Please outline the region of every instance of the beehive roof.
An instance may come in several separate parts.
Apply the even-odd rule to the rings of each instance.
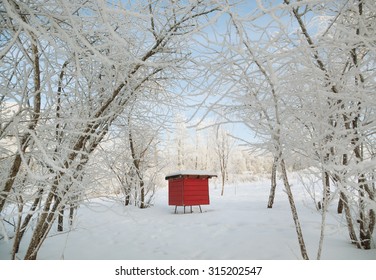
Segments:
[[[189,176],[205,177],[209,178],[213,177],[217,177],[216,173],[210,171],[202,170],[182,170],[174,172],[168,174],[165,178],[167,180],[173,178]]]

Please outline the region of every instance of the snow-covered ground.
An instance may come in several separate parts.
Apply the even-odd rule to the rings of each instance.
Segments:
[[[215,188],[215,180],[211,180],[210,193],[211,204],[202,206],[203,214],[197,207],[193,207],[194,212],[183,214],[183,210],[180,206],[178,214],[174,214],[174,207],[168,206],[167,187],[157,192],[153,207],[143,209],[122,206],[121,202],[113,199],[95,199],[87,202],[80,207],[72,230],[63,234],[53,232],[43,245],[38,255],[38,259],[83,259],[88,260],[103,259],[114,260],[118,259],[203,260],[221,259],[226,260],[250,259],[269,260],[294,260],[301,259],[300,251],[287,197],[279,183],[273,209],[266,208],[269,191],[269,184],[267,180],[249,183],[235,184],[226,187],[224,196],[220,196],[220,188]],[[335,213],[335,204],[328,214],[322,259],[342,259],[359,260],[363,259],[376,260],[376,249],[366,251],[357,249],[350,244],[344,217]],[[321,218],[320,213],[316,211],[312,199],[308,197],[299,185],[295,182],[293,189],[306,244],[310,258],[315,260],[319,241]],[[9,259],[12,243],[0,240],[0,259]],[[23,246],[21,254],[26,250]]]

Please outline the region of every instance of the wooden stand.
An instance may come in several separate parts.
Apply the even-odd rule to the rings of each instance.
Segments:
[[[175,205],[175,209],[174,214],[177,214],[178,213],[177,208],[179,206]],[[201,214],[202,212],[202,210],[201,205],[196,205],[199,207],[200,211]],[[193,213],[192,206],[190,206],[190,213]],[[186,213],[185,208],[187,206],[183,206],[184,211],[184,215]]]

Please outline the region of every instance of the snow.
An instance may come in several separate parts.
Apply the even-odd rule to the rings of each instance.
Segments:
[[[177,171],[167,174],[165,178],[167,179],[171,177],[175,177],[183,175],[191,175],[204,176],[217,177],[217,174],[214,172],[203,170],[180,170],[182,171]]]
[[[43,245],[38,255],[38,259],[57,260],[61,259],[78,260],[211,260],[243,260],[247,259],[270,260],[297,260],[301,259],[297,238],[287,198],[280,182],[277,188],[274,207],[270,209],[266,208],[269,191],[269,181],[265,180],[249,183],[233,184],[226,186],[224,196],[220,195],[217,179],[211,179],[210,184],[210,205],[202,206],[203,214],[198,207],[193,207],[193,213],[184,214],[180,206],[178,214],[174,214],[174,207],[168,206],[167,187],[158,191],[153,206],[146,209],[140,209],[132,206],[124,207],[119,199],[109,198],[97,198],[86,202],[79,209],[72,230],[64,233],[51,232],[49,237]],[[366,251],[357,249],[349,243],[348,235],[344,216],[335,213],[335,202],[328,213],[325,240],[321,259],[376,260],[376,249]],[[312,201],[297,182],[293,181],[293,189],[304,236],[310,258],[315,259],[319,241],[321,215],[316,210]],[[0,259],[9,259],[12,243],[3,239],[0,243]],[[20,253],[25,254],[25,245],[21,247]]]

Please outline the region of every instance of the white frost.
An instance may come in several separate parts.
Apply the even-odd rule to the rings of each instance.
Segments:
[[[165,178],[168,179],[168,178],[183,175],[193,175],[202,176],[217,177],[217,174],[214,172],[203,170],[180,170],[182,171],[177,171],[167,174]]]

